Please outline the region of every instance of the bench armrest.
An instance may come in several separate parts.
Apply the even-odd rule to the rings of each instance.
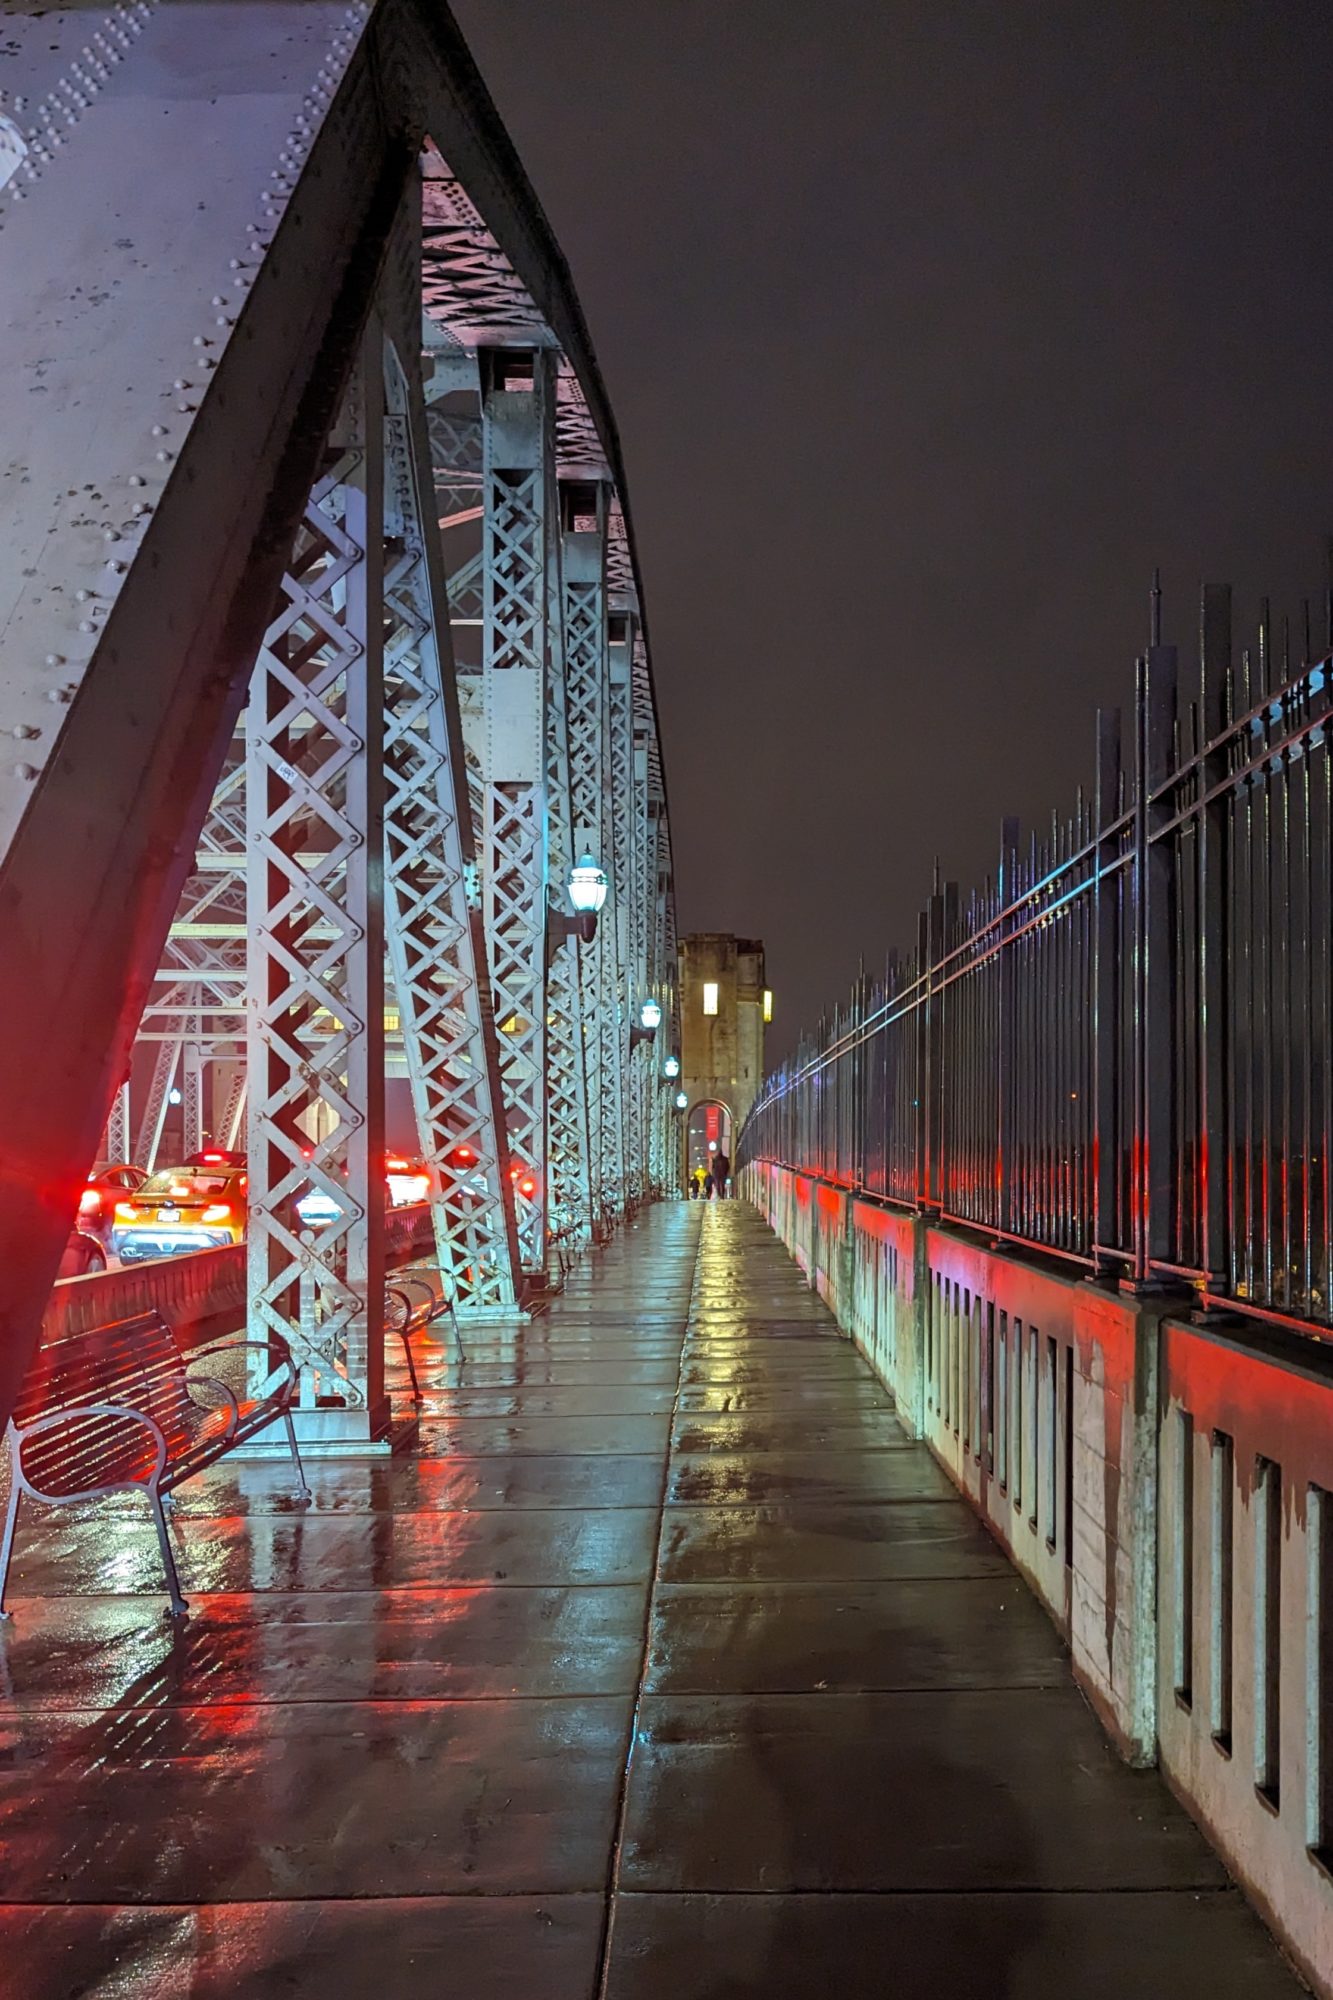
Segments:
[[[401,1299],[406,1309],[405,1327],[392,1327],[393,1331],[410,1331],[431,1323],[451,1310],[452,1303],[441,1275],[441,1289],[437,1291],[435,1286],[427,1279],[406,1274],[397,1274],[386,1286],[386,1299],[395,1296]],[[409,1288],[418,1295],[418,1304],[412,1305]]]
[[[277,1392],[282,1396],[288,1398],[295,1393],[299,1379],[297,1367],[287,1344],[280,1340],[257,1341],[242,1337],[224,1339],[186,1352],[182,1357],[187,1376],[197,1363],[211,1357],[238,1353],[250,1350],[268,1355],[274,1364],[274,1373],[281,1368],[287,1370],[287,1380]]]
[[[213,1375],[196,1375],[193,1358],[186,1357],[182,1373],[182,1378],[186,1394],[197,1407],[207,1409],[215,1406],[200,1401],[195,1392],[196,1381],[201,1385],[206,1384],[212,1389],[218,1391],[224,1400],[221,1406],[224,1410],[230,1405],[229,1429],[234,1430],[239,1421],[240,1411],[238,1399],[230,1385]]]
[[[96,1483],[80,1489],[80,1496],[91,1496],[129,1485],[155,1485],[165,1468],[168,1455],[166,1438],[159,1425],[151,1418],[131,1406],[93,1401],[73,1405],[37,1419],[21,1428],[11,1422],[9,1432],[13,1448],[15,1470],[23,1485],[39,1498],[56,1500],[75,1497],[71,1495],[48,1494],[31,1476],[24,1464],[24,1448],[34,1438],[68,1425],[81,1423],[90,1417],[100,1416],[138,1425],[147,1430],[155,1441],[155,1465],[145,1479],[115,1481],[108,1485]]]

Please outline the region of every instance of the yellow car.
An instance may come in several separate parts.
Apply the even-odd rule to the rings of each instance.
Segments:
[[[247,1215],[247,1175],[239,1166],[189,1166],[154,1173],[137,1191],[116,1201],[111,1235],[113,1251],[124,1264],[243,1242]]]

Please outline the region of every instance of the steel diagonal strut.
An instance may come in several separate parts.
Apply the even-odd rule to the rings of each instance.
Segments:
[[[428,313],[432,369],[472,371],[472,445],[480,445],[479,357],[522,350],[574,384],[611,493],[612,592],[638,594],[616,429],[565,263],[449,15],[435,0],[306,0],[298,7],[205,0],[143,0],[95,28],[86,8],[55,4],[6,14],[6,108],[14,133],[0,166],[0,277],[9,343],[0,401],[5,462],[21,474],[0,484],[0,739],[14,746],[0,761],[0,1104],[0,1420],[25,1369],[69,1224],[70,1200],[102,1137],[141,1023],[147,1049],[132,1089],[138,1113],[158,1046],[187,1048],[192,1126],[202,1130],[201,1065],[237,1048],[240,998],[249,998],[251,1128],[261,1160],[258,1316],[291,1328],[306,1274],[307,1396],[337,1396],[341,1423],[368,1436],[378,1422],[378,1160],[384,1029],[375,956],[379,794],[386,774],[373,745],[393,712],[360,713],[381,641],[379,448],[326,464],[325,449],[376,293]],[[487,946],[520,1034],[505,1037],[514,1154],[533,1171],[523,1262],[545,1268],[547,1070],[544,967],[550,631],[526,666],[511,654],[524,502],[492,475],[520,470],[491,455],[489,561],[480,557],[481,462],[459,452],[460,485],[436,491],[446,550],[461,537],[452,627],[490,650],[459,664],[461,707],[473,705],[469,681],[530,674],[528,776],[473,770],[468,787],[486,801]],[[235,850],[203,830],[221,777],[239,767],[236,727],[266,630],[263,732],[244,752],[263,782],[252,811],[251,891],[263,939],[247,957]],[[307,1262],[285,1202],[306,1143],[317,1157],[301,1166],[363,1211]],[[606,924],[626,942],[596,954],[614,987],[597,1047],[620,1062],[631,926],[623,913]],[[595,1159],[599,1211],[621,1205],[627,1169],[602,1145]],[[628,696],[655,769],[651,682],[635,665]],[[557,573],[547,540],[528,596],[549,628]],[[218,1077],[215,1104],[232,1139],[243,1087],[238,1068]],[[425,200],[420,247],[394,234],[407,188]],[[40,111],[53,92],[71,107],[58,148],[45,144]],[[604,797],[604,866],[635,843]],[[488,707],[487,729],[516,722],[518,681]],[[550,486],[549,435],[531,464],[539,505]],[[299,586],[283,622],[272,613],[284,576]],[[454,421],[426,386],[432,421]],[[616,894],[632,893],[630,870],[615,868]],[[69,54],[90,33],[98,61]],[[624,1125],[618,1077],[607,1115]],[[129,1140],[123,1098],[114,1131]]]

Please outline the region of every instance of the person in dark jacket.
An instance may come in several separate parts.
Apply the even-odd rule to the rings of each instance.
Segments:
[[[729,1156],[720,1150],[713,1160],[712,1171],[716,1194],[720,1198],[726,1198],[731,1169]]]

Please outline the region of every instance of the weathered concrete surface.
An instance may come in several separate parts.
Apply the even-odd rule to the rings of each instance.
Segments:
[[[474,1332],[463,1372],[435,1351],[419,1453],[384,1464],[315,1466],[315,1508],[294,1510],[280,1466],[218,1470],[185,1491],[174,1527],[195,1618],[179,1633],[165,1622],[150,1533],[129,1501],[23,1531],[13,1623],[0,1640],[0,1991],[35,2000],[266,2000],[307,1994],[320,2000],[704,2000],[1071,1995],[1162,2000],[1203,1985],[1213,2000],[1287,2000],[1297,1985],[1201,1839],[1155,1779],[1121,1765],[1075,1691],[1055,1632],[968,1507],[900,1430],[887,1399],[777,1243],[747,1208],[682,1204],[652,1213],[522,1334]]]

